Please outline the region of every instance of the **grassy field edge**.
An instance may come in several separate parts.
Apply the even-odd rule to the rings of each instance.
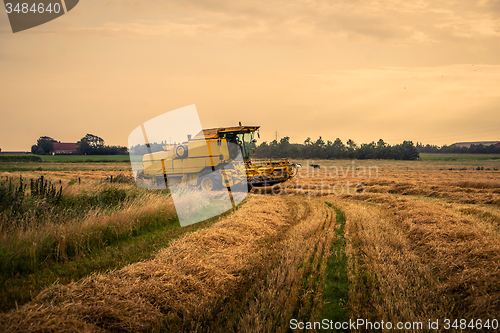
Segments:
[[[331,202],[325,202],[329,207],[333,208],[336,214],[336,222],[339,226],[335,231],[336,240],[332,245],[330,257],[327,259],[326,270],[326,277],[324,289],[323,304],[323,309],[321,313],[321,318],[326,318],[334,322],[346,322],[349,320],[348,299],[349,282],[348,275],[348,260],[347,260],[345,231],[346,219],[345,213],[339,209],[335,208]],[[337,332],[347,332],[347,330],[338,329]]]

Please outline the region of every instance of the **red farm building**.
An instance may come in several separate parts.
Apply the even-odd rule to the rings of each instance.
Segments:
[[[77,144],[75,143],[69,143],[53,142],[54,150],[53,154],[76,154],[78,153],[77,148]]]

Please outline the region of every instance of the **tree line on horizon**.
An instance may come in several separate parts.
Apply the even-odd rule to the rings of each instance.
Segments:
[[[263,141],[255,150],[254,158],[279,158],[308,159],[384,159],[407,160],[414,160],[419,158],[419,152],[412,141],[405,141],[401,144],[389,145],[381,139],[377,142],[363,143],[359,145],[350,139],[344,144],[338,137],[334,142],[330,141],[324,141],[320,136],[315,142],[308,137],[303,144],[290,143],[290,137],[283,137],[279,141],[274,140],[269,143]]]
[[[500,147],[493,145],[485,146],[481,144],[468,147],[461,147],[453,145],[440,146],[420,143],[414,145],[412,141],[405,141],[401,144],[389,145],[381,139],[377,142],[363,143],[359,145],[350,139],[345,144],[338,138],[334,141],[324,141],[320,136],[315,142],[308,137],[303,144],[290,143],[290,137],[283,137],[279,141],[274,140],[269,143],[265,141],[256,147],[254,158],[278,158],[311,159],[380,159],[413,160],[418,159],[420,153],[447,153],[470,154],[500,154]],[[79,154],[88,155],[121,155],[128,154],[128,147],[116,146],[107,146],[102,138],[92,134],[87,134],[77,142],[77,150]],[[55,151],[53,145],[56,140],[47,136],[43,136],[38,139],[36,144],[31,147],[31,153],[38,155],[50,155]],[[148,149],[145,145],[138,145],[130,148],[132,154],[142,155],[148,153],[149,149],[153,152],[162,151],[164,142],[159,143],[153,142]]]
[[[449,146],[445,145],[441,147],[434,145],[427,144],[425,145],[418,142],[416,146],[420,153],[444,153],[467,154],[500,154],[500,147],[494,145],[494,144],[486,146],[481,144],[475,145],[473,144],[469,147],[463,147],[452,145]]]
[[[120,146],[109,146],[105,145],[105,141],[101,138],[95,135],[91,134],[87,134],[76,143],[77,149],[78,154],[85,155],[123,155],[128,154],[128,148]],[[50,155],[55,151],[54,147],[54,143],[59,141],[47,136],[43,136],[38,139],[36,144],[31,146],[31,152],[36,155]]]
[[[150,153],[159,152],[164,150],[163,146],[167,144],[167,142],[165,141],[161,141],[161,143],[153,142],[154,143],[149,143],[149,147],[148,148],[146,144],[139,144],[130,147],[130,154],[135,155],[142,155]]]

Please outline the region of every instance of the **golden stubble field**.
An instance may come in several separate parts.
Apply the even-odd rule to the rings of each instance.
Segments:
[[[320,168],[305,167],[294,180],[267,192],[281,195],[290,193],[312,199],[320,196],[332,202],[346,213],[350,259],[355,267],[352,272],[350,305],[357,318],[367,317],[392,320],[425,320],[434,318],[497,320],[500,312],[500,174],[498,161],[489,161],[484,165],[480,164],[487,161],[466,161],[470,164],[482,166],[482,170],[460,170],[467,168],[460,162],[400,162],[362,161],[339,162],[324,161],[317,163]],[[359,278],[364,275],[368,275],[367,281]]]
[[[335,222],[335,211],[324,202],[345,213],[345,249],[348,265],[348,298],[337,301],[348,310],[348,318],[390,322],[420,322],[425,326],[431,320],[458,319],[492,321],[500,312],[500,174],[497,161],[467,161],[467,167],[460,161],[411,161],[314,161],[321,167],[314,169],[301,160],[303,168],[296,178],[274,188],[254,189],[241,206],[206,229],[187,234],[159,252],[154,259],[133,264],[119,270],[96,274],[66,285],[55,285],[43,291],[29,303],[0,316],[0,329],[7,331],[151,331],[220,332],[225,331],[283,332],[290,330],[290,320],[319,321],[330,316],[325,312],[324,287],[327,282],[327,262],[338,239],[335,234],[339,227]],[[64,176],[67,181],[83,173],[53,173],[54,179]],[[470,170],[477,165],[484,170]],[[405,331],[421,331],[417,327]]]
[[[386,193],[435,197],[445,197],[461,201],[468,200],[472,203],[478,203],[499,204],[498,200],[500,177],[500,161],[394,161],[367,160],[363,161],[299,161],[302,166],[294,178],[273,188],[255,189],[253,193],[294,194],[310,196],[319,196],[333,194],[339,196],[366,193]],[[473,170],[471,166],[465,167],[463,163],[477,165]],[[482,167],[482,170],[474,170],[478,167]],[[318,165],[314,169],[311,164]]]

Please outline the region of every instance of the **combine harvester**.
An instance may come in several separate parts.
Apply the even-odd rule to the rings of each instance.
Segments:
[[[220,190],[231,187],[236,188],[240,185],[246,185],[249,192],[252,187],[269,186],[284,182],[296,175],[299,165],[291,162],[287,158],[280,160],[252,160],[251,156],[255,150],[255,131],[260,138],[258,131],[260,126],[241,126],[235,127],[205,129],[192,138],[188,135],[187,141],[182,143],[163,146],[164,151],[150,153],[143,156],[143,170],[140,175],[141,178],[153,180],[158,183],[165,182],[170,186],[186,187],[191,186],[199,186],[206,191]]]

